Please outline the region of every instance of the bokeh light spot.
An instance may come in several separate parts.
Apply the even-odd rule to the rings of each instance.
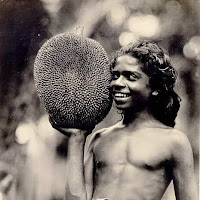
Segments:
[[[22,144],[26,144],[31,138],[35,133],[34,126],[32,123],[24,123],[20,124],[17,128],[15,133],[16,141],[17,143]]]
[[[113,5],[108,15],[107,16],[107,21],[110,26],[113,27],[119,26],[123,24],[130,12],[124,5],[120,4],[113,4]]]
[[[183,49],[183,54],[184,52],[185,57],[192,59],[195,59],[199,60],[200,58],[200,36],[193,36],[188,43],[186,43]]]
[[[127,45],[131,42],[133,42],[133,43],[137,41],[138,40],[138,36],[133,33],[129,32],[124,32],[120,34],[119,38],[119,42],[121,46],[123,46]]]
[[[149,38],[157,36],[160,32],[160,23],[158,17],[157,17],[153,15],[135,15],[131,17],[130,17],[128,21],[128,29],[134,33],[135,33],[142,37],[146,37]]]

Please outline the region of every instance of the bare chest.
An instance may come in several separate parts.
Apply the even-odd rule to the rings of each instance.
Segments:
[[[151,137],[131,136],[123,136],[119,135],[115,137],[111,136],[105,137],[95,145],[94,151],[95,161],[98,166],[102,168],[112,166],[129,164],[135,167],[143,168],[147,168],[152,170],[161,168],[170,158],[169,148],[167,143],[164,138]]]

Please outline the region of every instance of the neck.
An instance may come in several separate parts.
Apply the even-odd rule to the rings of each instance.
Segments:
[[[165,126],[162,123],[155,119],[155,118],[147,109],[141,111],[135,112],[131,110],[125,111],[124,114],[123,124],[128,126],[131,127],[135,128],[144,127],[152,127]]]

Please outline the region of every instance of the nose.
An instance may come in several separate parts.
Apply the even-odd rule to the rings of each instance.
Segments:
[[[117,79],[112,81],[111,86],[112,87],[115,89],[120,89],[126,87],[124,80],[122,76],[121,76]]]

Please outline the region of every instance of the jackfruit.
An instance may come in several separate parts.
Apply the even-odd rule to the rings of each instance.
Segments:
[[[36,57],[34,65],[34,78],[37,91],[40,98],[44,105],[46,110],[49,114],[50,120],[60,127],[66,127],[84,129],[88,129],[94,126],[105,118],[111,107],[112,102],[110,92],[111,71],[110,70],[108,57],[102,46],[96,41],[92,39],[77,35],[73,33],[62,33],[51,38],[41,47]]]

